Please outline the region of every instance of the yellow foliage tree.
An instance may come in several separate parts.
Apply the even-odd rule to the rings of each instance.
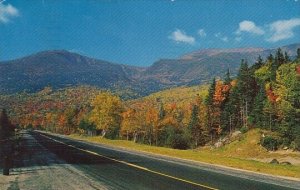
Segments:
[[[117,96],[116,96],[109,92],[101,92],[100,94],[95,97],[91,104],[93,108],[91,112],[89,120],[95,124],[97,129],[102,131],[102,137],[106,136],[107,134],[108,138],[115,138],[118,134],[120,129],[120,125],[122,120],[121,112],[122,114],[122,108],[123,108],[121,99]]]
[[[146,122],[149,127],[149,144],[152,145],[152,136],[154,132],[155,134],[155,140],[157,144],[157,137],[158,127],[159,117],[159,113],[157,109],[153,108],[149,108],[147,112],[146,113]]]
[[[133,135],[134,142],[136,142],[137,138],[137,132],[139,129],[139,120],[137,111],[135,109],[129,108],[129,109],[122,113],[122,117],[123,117],[121,125],[121,133],[126,135],[127,140],[129,140],[129,135]]]

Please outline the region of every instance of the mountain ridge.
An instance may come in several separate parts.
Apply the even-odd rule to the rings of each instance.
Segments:
[[[57,89],[69,86],[82,85],[89,85],[114,91],[120,90],[127,91],[128,96],[137,97],[143,96],[168,88],[180,86],[187,86],[206,83],[213,77],[223,77],[228,68],[234,76],[237,73],[241,59],[247,59],[250,65],[254,63],[258,56],[267,57],[270,53],[274,53],[277,49],[249,48],[234,48],[232,49],[210,49],[198,50],[182,56],[177,59],[161,59],[155,62],[151,66],[145,67],[140,67],[115,63],[82,55],[64,50],[53,50],[40,52],[21,58],[13,60],[0,62],[0,92],[6,94],[25,91],[34,92],[41,90],[46,86],[50,86]],[[300,48],[300,43],[297,43],[281,47],[283,51],[287,51],[292,56],[296,56],[296,48]]]

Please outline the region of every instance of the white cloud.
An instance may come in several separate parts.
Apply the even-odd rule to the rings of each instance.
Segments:
[[[204,29],[199,29],[198,32],[199,36],[203,38],[207,36],[207,35]]]
[[[239,27],[237,31],[236,30],[236,34],[240,35],[242,32],[246,32],[258,35],[263,35],[265,32],[253,22],[251,21],[245,20],[239,23]]]
[[[217,34],[216,32],[215,37],[225,42],[228,42],[229,40],[227,36],[223,36],[220,32],[218,33]]]
[[[1,1],[0,4],[0,23],[5,23],[9,22],[12,17],[15,17],[19,15],[19,10],[12,6],[13,5],[7,4],[8,5],[3,4],[4,2],[5,1]]]
[[[194,44],[195,42],[195,38],[191,36],[188,36],[184,31],[177,29],[168,37],[171,39],[177,42],[187,43],[190,44]]]
[[[294,37],[295,33],[294,35],[293,29],[300,26],[300,18],[292,18],[294,19],[286,20],[279,20],[274,22],[269,25],[269,28],[271,32],[271,37],[267,39],[267,41],[272,42],[276,42],[282,40],[288,39]]]

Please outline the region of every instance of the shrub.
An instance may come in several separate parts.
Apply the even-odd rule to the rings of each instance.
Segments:
[[[175,134],[174,138],[171,145],[173,147],[171,148],[178,149],[182,149],[182,150],[190,148],[189,147],[189,140],[187,138],[186,139],[184,135],[180,134]]]
[[[280,144],[280,139],[272,136],[266,136],[262,138],[261,141],[261,145],[267,149],[268,150],[274,151],[278,149],[278,147],[281,143]]]
[[[300,150],[300,137],[297,137],[293,142],[292,140],[290,147],[291,147],[295,150]]]
[[[174,127],[167,127],[166,130],[166,141],[165,145],[167,145],[169,147],[176,149],[188,149],[190,146],[190,144],[188,136],[184,131],[179,129],[175,129]]]
[[[120,128],[118,126],[112,127],[114,126],[110,127],[109,128],[106,133],[105,138],[112,139],[116,139],[119,135]]]
[[[291,142],[291,139],[284,137],[286,138],[283,138],[282,142],[282,146],[285,147],[286,145],[286,147],[290,146]]]
[[[243,134],[247,132],[248,131],[248,127],[244,126],[239,130],[243,133]]]

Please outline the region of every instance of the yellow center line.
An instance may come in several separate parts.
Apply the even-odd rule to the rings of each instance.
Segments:
[[[39,134],[44,137],[45,137],[54,141],[65,145],[87,153],[91,154],[108,159],[116,162],[124,164],[128,166],[129,166],[145,171],[156,174],[162,176],[177,180],[178,181],[184,182],[190,184],[201,187],[206,188],[212,190],[218,190],[218,189],[201,184],[187,180],[173,176],[159,172],[152,170],[149,169],[138,165],[123,161],[108,157],[92,151],[76,147],[77,146],[70,145],[47,136],[42,134]]]

